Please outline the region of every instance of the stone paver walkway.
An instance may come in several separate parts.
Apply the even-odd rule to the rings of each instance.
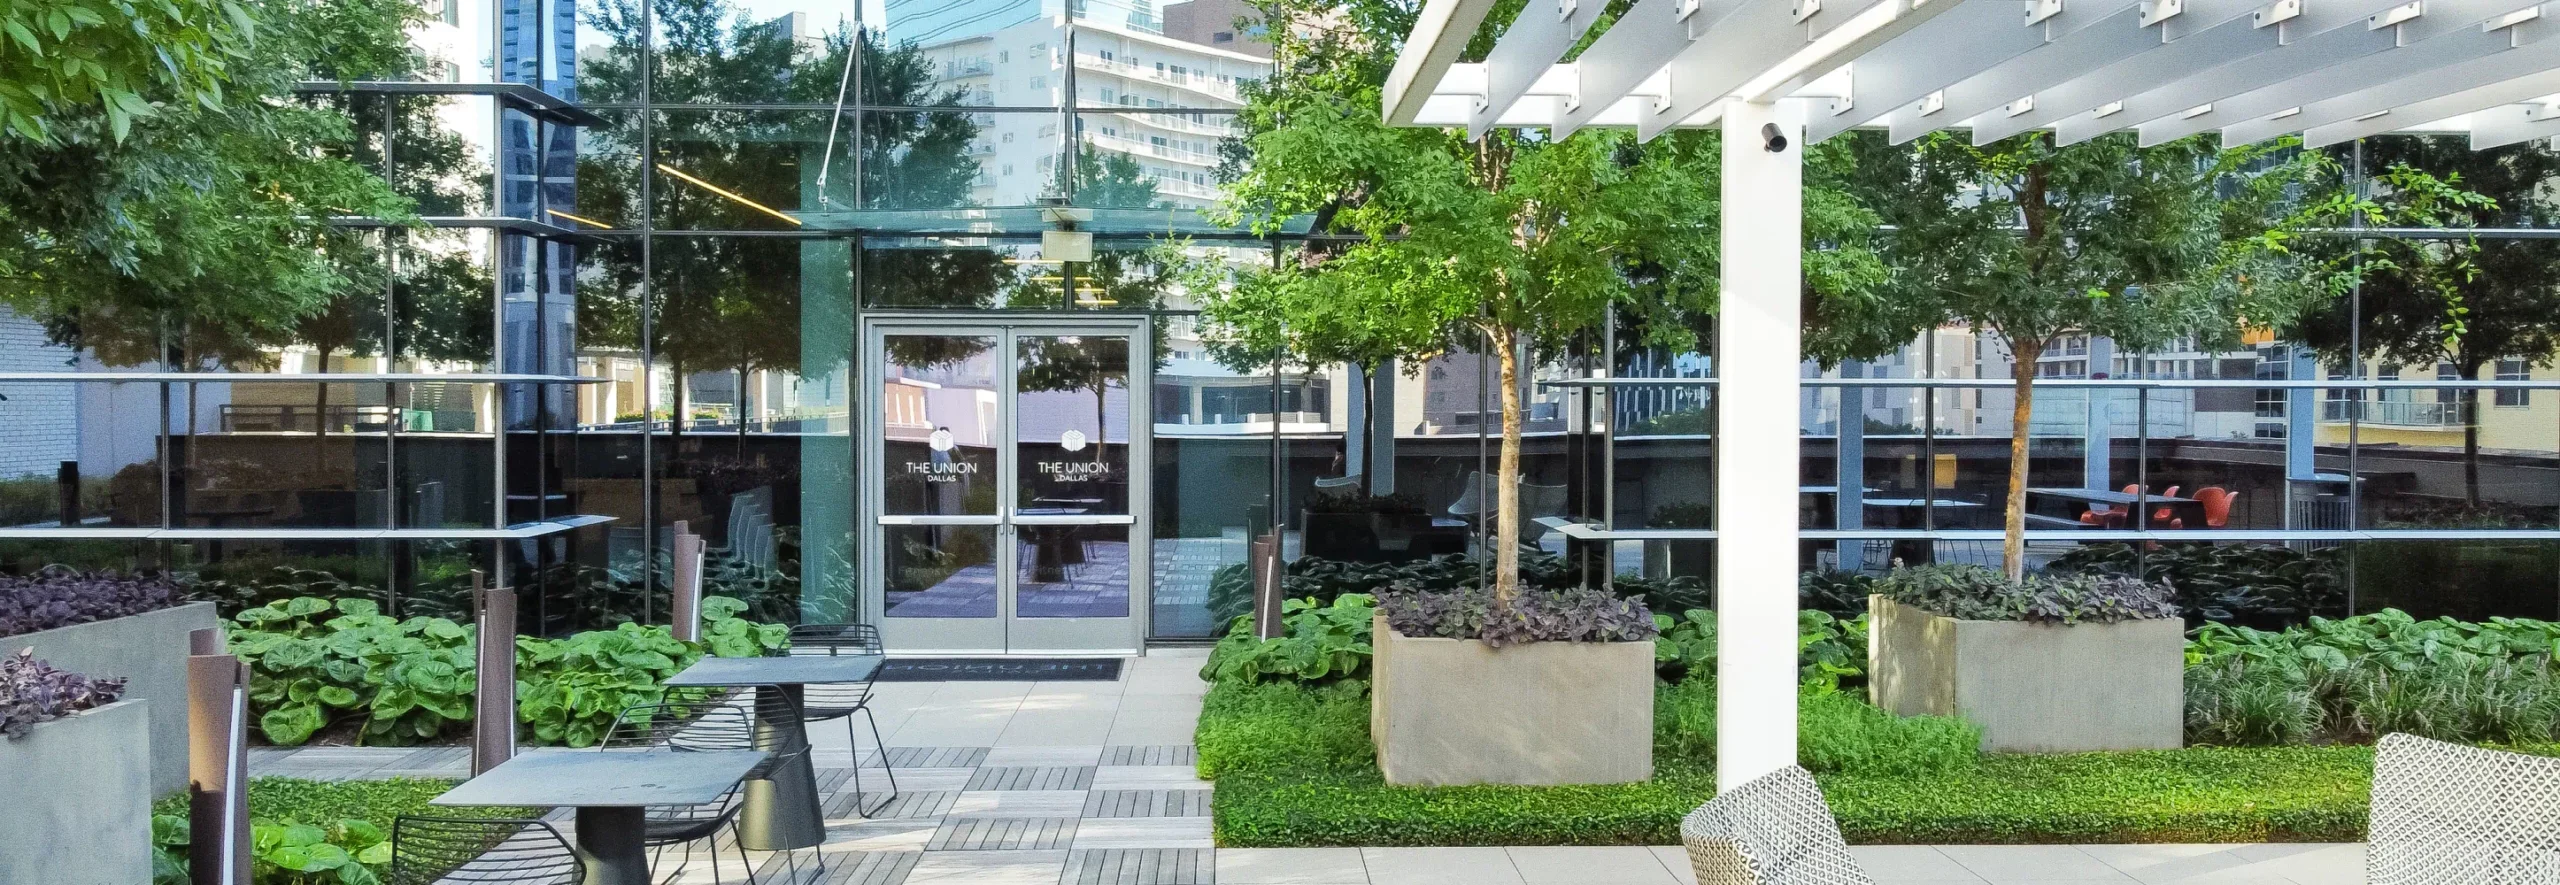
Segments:
[[[1676,885],[1694,881],[1677,847],[1214,849],[1210,833],[1211,784],[1196,777],[1192,734],[1206,686],[1195,678],[1204,650],[1162,650],[1131,660],[1118,681],[891,683],[878,685],[876,705],[898,779],[899,797],[867,819],[854,811],[884,787],[867,730],[856,751],[839,722],[813,725],[814,755],[829,821],[822,877],[806,851],[798,859],[804,882],[850,885]],[[1872,876],[1883,885],[2362,885],[2362,848],[2355,845],[2128,845],[2120,846],[1863,846],[1852,849]],[[253,750],[252,773],[328,779],[463,775],[468,761],[461,748]],[[756,856],[762,882],[785,881],[786,858]],[[678,881],[712,882],[707,864],[696,862]],[[855,793],[852,765],[859,759],[866,800]]]

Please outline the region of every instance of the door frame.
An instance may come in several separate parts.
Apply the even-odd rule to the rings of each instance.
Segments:
[[[919,654],[1118,655],[1135,654],[1144,646],[1152,597],[1152,324],[1148,316],[1046,312],[883,312],[862,315],[857,329],[861,384],[853,425],[859,437],[854,506],[861,608],[868,622],[880,625],[885,643],[892,652]],[[931,524],[991,525],[996,529],[997,611],[991,619],[891,619],[886,616],[884,527],[916,521],[885,514],[885,335],[978,335],[998,338],[999,434],[996,460],[998,512],[992,516],[934,518]],[[1080,334],[1125,335],[1130,339],[1128,378],[1128,503],[1129,615],[1124,618],[1020,618],[1015,612],[1020,550],[1015,528],[1026,524],[1059,524],[1064,519],[1016,515],[1019,475],[1018,371],[1013,358],[1015,336]],[[987,629],[974,629],[965,622],[987,620]],[[1121,517],[1113,516],[1091,521],[1114,525]]]

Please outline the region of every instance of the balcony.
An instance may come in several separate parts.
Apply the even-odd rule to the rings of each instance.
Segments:
[[[2363,401],[2346,400],[2329,400],[2322,403],[2321,421],[2343,423],[2354,417],[2362,423],[2372,425],[2429,429],[2456,429],[2466,426],[2468,410],[2462,402]]]
[[[1078,55],[1077,64],[1081,68],[1164,84],[1205,94],[1230,102],[1241,103],[1240,93],[1232,82],[1221,82],[1206,74],[1187,71],[1179,75],[1149,67],[1143,67],[1114,59],[1105,59],[1092,55]]]
[[[986,75],[992,73],[992,64],[984,58],[965,60],[956,60],[944,63],[941,78],[947,80]]]

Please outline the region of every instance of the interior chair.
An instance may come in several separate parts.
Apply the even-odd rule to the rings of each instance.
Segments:
[[[2117,509],[2105,504],[2092,504],[2080,517],[2079,521],[2085,524],[2105,528],[2123,528],[2132,509],[2130,505],[2122,509]],[[2137,484],[2128,484],[2122,488],[2121,493],[2127,495],[2139,495],[2141,487]]]
[[[2218,503],[2206,502],[2202,509],[2207,528],[2224,528],[2228,523],[2230,514],[2240,497],[2240,493],[2226,492],[2218,496]]]
[[[1472,521],[1490,509],[1490,505],[1485,499],[1485,492],[1490,484],[1489,476],[1481,471],[1470,471],[1460,497],[1445,510],[1451,517]]]
[[[600,746],[601,750],[665,748],[682,751],[763,750],[769,755],[715,801],[701,805],[649,806],[644,813],[643,845],[662,854],[667,846],[684,845],[684,864],[690,862],[693,843],[712,839],[726,828],[750,883],[756,882],[753,866],[737,839],[743,782],[770,778],[780,767],[804,758],[809,751],[802,728],[759,728],[758,721],[793,721],[803,716],[800,706],[775,686],[758,686],[748,690],[726,690],[670,694],[666,702],[630,706],[619,713]],[[714,881],[722,881],[718,845],[708,846]],[[795,856],[793,881],[798,879]]]
[[[854,751],[852,777],[857,811],[868,818],[897,797],[898,790],[887,747],[878,728],[871,702],[874,680],[868,679],[857,683],[812,684],[804,686],[803,721],[813,723],[841,719],[844,723],[850,748]],[[849,624],[803,624],[790,629],[790,653],[796,655],[882,655],[885,651],[876,625],[853,623]],[[889,782],[889,792],[876,803],[865,807],[860,772],[858,735],[850,718],[859,712],[866,720],[880,754],[879,761]]]
[[[573,885],[585,879],[583,860],[552,824],[538,819],[471,819],[403,814],[394,820],[390,841],[392,853],[388,879],[390,885]]]
[[[2369,810],[2365,879],[2371,885],[2454,885],[2458,883],[2546,883],[2560,880],[2560,771],[2560,760],[2436,741],[2407,734],[2389,734],[2377,742]]]
[[[1872,885],[1873,881],[1848,850],[1836,822],[1811,774],[1792,764],[1711,799],[1682,819],[1681,835],[1699,885]]]
[[[2161,506],[2155,510],[2148,520],[2149,524],[2153,526],[2166,525],[2175,525],[2175,518],[2173,508],[2169,506]],[[2178,497],[2182,487],[2177,485],[2172,485],[2168,487],[2161,497]]]

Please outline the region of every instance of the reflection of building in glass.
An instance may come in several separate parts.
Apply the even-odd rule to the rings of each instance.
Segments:
[[[1082,142],[1104,157],[1128,157],[1155,189],[1155,203],[1180,208],[1203,208],[1215,201],[1219,143],[1237,134],[1226,111],[1241,107],[1240,86],[1269,75],[1265,46],[1232,22],[1247,10],[1224,0],[1202,0],[1169,6],[1162,22],[1144,6],[1122,2],[1082,4],[1075,22],[1073,70],[1069,70],[1064,20],[1056,10],[1030,0],[935,5],[890,3],[889,38],[919,46],[939,69],[938,90],[959,90],[964,105],[994,109],[1057,106],[1072,82],[1077,106],[1084,109],[1072,125]],[[968,150],[979,162],[971,202],[980,205],[1020,205],[1060,190],[1057,164],[1070,143],[1056,115],[980,114],[983,126]]]

